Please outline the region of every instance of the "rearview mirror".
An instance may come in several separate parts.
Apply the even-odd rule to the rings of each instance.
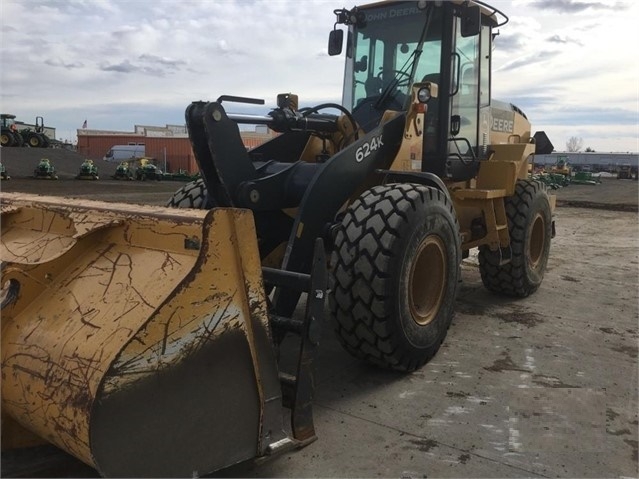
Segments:
[[[329,36],[328,49],[328,54],[331,56],[335,56],[341,54],[343,46],[343,38],[344,34],[343,30],[335,29],[330,32]]]

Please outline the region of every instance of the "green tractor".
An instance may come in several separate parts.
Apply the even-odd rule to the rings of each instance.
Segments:
[[[37,116],[36,118],[34,130],[30,128],[24,128],[19,132],[23,140],[24,144],[34,148],[46,148],[50,146],[50,140],[44,132],[44,124],[43,117]]]
[[[43,117],[39,116],[36,117],[34,128],[32,129],[28,127],[18,130],[18,123],[15,122],[16,115],[4,113],[0,115],[0,121],[2,129],[0,140],[0,144],[4,147],[18,147],[27,146],[35,148],[46,148],[50,146],[51,141],[44,132],[44,122]]]
[[[118,166],[112,178],[116,180],[133,180],[134,176],[132,171],[127,161],[122,161]]]
[[[5,167],[1,162],[0,165],[0,179],[3,180],[9,180],[10,178],[10,177],[7,172]]]
[[[39,179],[52,179],[57,180],[58,178],[54,167],[47,158],[42,158],[34,171],[34,178]]]
[[[93,160],[85,159],[81,166],[79,171],[77,175],[76,174],[76,179],[87,180],[99,180],[98,170],[97,166],[93,162]]]
[[[153,163],[151,158],[142,158],[138,167],[137,167],[135,176],[137,181],[144,181],[148,179],[160,181],[163,177],[163,172]]]

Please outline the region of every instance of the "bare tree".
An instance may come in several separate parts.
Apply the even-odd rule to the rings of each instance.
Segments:
[[[583,139],[579,137],[573,137],[575,136],[571,137],[570,137],[566,144],[566,148],[568,152],[577,152],[581,151],[583,144]]]

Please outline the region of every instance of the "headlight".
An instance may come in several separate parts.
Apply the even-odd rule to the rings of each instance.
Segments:
[[[430,89],[427,87],[423,87],[418,90],[417,94],[417,98],[420,103],[426,103],[431,97]]]

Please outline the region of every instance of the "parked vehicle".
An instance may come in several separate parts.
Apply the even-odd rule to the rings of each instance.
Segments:
[[[620,166],[617,172],[617,179],[633,179],[633,173],[632,175],[631,165],[627,164],[625,164]]]
[[[531,123],[517,106],[490,100],[492,39],[508,18],[480,1],[382,2],[337,11],[328,42],[330,56],[347,49],[343,101],[299,109],[299,96],[285,92],[277,96],[277,107],[262,117],[226,113],[229,102],[264,103],[258,99],[222,95],[211,101],[195,101],[186,108],[186,125],[202,178],[181,187],[168,203],[175,209],[68,199],[9,199],[20,213],[7,215],[2,256],[8,293],[2,309],[2,412],[16,427],[3,438],[3,446],[40,436],[110,477],[197,477],[252,458],[269,456],[305,446],[317,439],[313,419],[313,361],[319,351],[322,328],[330,323],[347,352],[376,366],[402,372],[415,371],[436,355],[448,332],[461,283],[461,259],[478,247],[478,273],[488,291],[520,299],[534,293],[543,282],[554,232],[554,198],[543,184],[528,177],[528,166],[534,155],[554,150],[543,131],[533,134]],[[281,134],[248,152],[240,136],[240,123],[260,123]],[[306,314],[294,314],[304,291]],[[285,336],[297,343],[284,351]],[[282,410],[290,414],[290,424],[283,425]],[[484,324],[477,334],[492,334]]]
[[[57,180],[58,178],[54,167],[47,158],[42,158],[34,171],[34,178],[39,179],[53,179]]]
[[[36,116],[34,129],[28,128],[22,128],[19,132],[25,145],[34,148],[47,148],[51,145],[51,141],[44,132],[44,121],[42,116]]]
[[[134,175],[131,169],[128,161],[122,161],[118,166],[112,178],[116,180],[134,180]]]
[[[5,180],[9,180],[10,178],[6,170],[6,168],[1,162],[0,164],[0,179]]]
[[[145,157],[145,145],[113,145],[103,158],[104,161],[115,162],[119,162],[127,160],[133,160]]]
[[[80,167],[78,174],[76,175],[76,179],[87,180],[99,180],[98,170],[97,166],[93,162],[93,160],[89,159],[85,159],[85,160]]]
[[[163,179],[163,174],[162,170],[157,167],[153,162],[154,160],[150,158],[142,158],[136,170],[135,176],[136,180],[140,181],[144,181],[148,179],[153,180],[159,181]]]

